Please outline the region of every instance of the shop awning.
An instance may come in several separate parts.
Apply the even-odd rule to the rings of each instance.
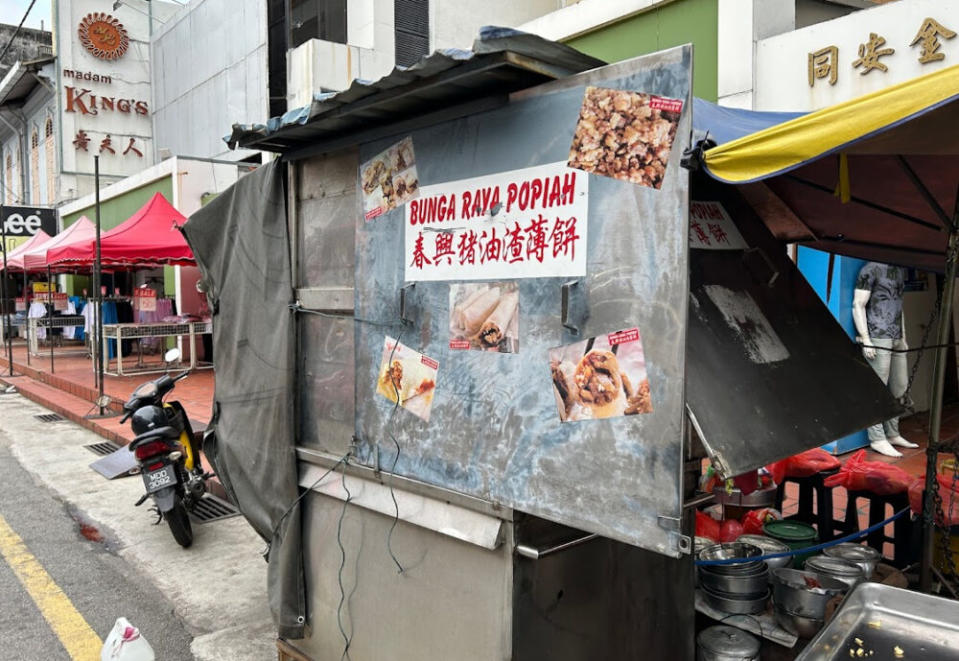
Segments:
[[[163,265],[195,265],[192,252],[178,229],[187,219],[171,205],[161,193],[156,193],[151,200],[126,221],[101,236],[101,257],[103,266],[126,267],[147,267]],[[86,238],[47,251],[47,262],[56,267],[92,267],[95,259],[95,239]]]
[[[9,252],[6,261],[8,270],[23,270],[23,255],[28,251],[42,244],[50,239],[50,236],[42,230],[38,230],[38,232],[25,242]],[[2,262],[0,262],[0,270],[2,270]]]
[[[85,215],[54,237],[23,252],[20,258],[20,268],[29,271],[42,271],[46,269],[48,264],[47,256],[50,251],[62,246],[77,242],[87,241],[95,238],[95,226]]]
[[[741,185],[743,193],[778,238],[861,258],[942,271],[948,226],[954,214],[959,156],[959,134],[955,129],[959,116],[959,64],[825,109],[795,117],[738,137],[735,123],[741,126],[749,111],[736,111],[726,117],[714,112],[711,127],[702,116],[695,121],[698,129],[713,136],[733,138],[705,150],[702,161],[705,169],[716,180]],[[774,118],[762,112],[751,119],[757,126]]]

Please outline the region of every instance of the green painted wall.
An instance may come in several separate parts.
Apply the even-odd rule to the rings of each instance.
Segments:
[[[101,231],[106,231],[115,227],[124,222],[152,198],[155,193],[160,192],[173,204],[173,178],[167,176],[108,200],[100,201]],[[65,276],[65,290],[72,295],[78,295],[84,287],[93,292],[90,278],[83,276]],[[63,228],[68,227],[83,215],[87,216],[91,221],[95,221],[95,207],[91,206],[63,216]],[[164,289],[167,296],[175,295],[175,287],[173,267],[164,267]]]
[[[717,0],[676,0],[671,3],[624,20],[567,41],[569,45],[589,55],[611,62],[619,61],[664,49],[690,43],[694,44],[694,95],[715,102],[718,96],[718,37],[717,33],[718,13]]]
[[[101,230],[105,231],[113,228],[126,220],[151,199],[156,192],[162,193],[172,205],[173,199],[173,178],[168,176],[150,183],[108,200],[102,201],[100,205],[101,223]],[[93,205],[63,217],[64,228],[68,227],[82,215],[86,215],[91,221],[95,221],[95,209]]]

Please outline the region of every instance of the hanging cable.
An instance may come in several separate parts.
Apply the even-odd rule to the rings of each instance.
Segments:
[[[5,46],[2,52],[0,52],[0,61],[2,61],[7,52],[14,42],[25,22],[36,1],[37,0],[31,0],[30,4],[27,8],[19,24],[10,39]]]
[[[337,621],[340,633],[344,641],[344,648],[341,657],[341,661],[350,659],[349,650],[351,644],[352,632],[348,635],[345,630],[342,619],[342,611],[343,607],[346,602],[346,593],[343,581],[343,574],[346,563],[346,550],[342,540],[342,528],[345,517],[346,511],[351,499],[351,493],[346,484],[346,470],[348,460],[343,464],[343,468],[341,481],[342,487],[346,494],[337,525],[337,543],[341,553],[341,561],[338,573],[338,582],[340,593],[340,600],[337,609]]]

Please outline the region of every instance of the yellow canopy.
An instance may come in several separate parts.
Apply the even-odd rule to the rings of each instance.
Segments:
[[[770,127],[705,151],[705,165],[712,177],[725,182],[739,184],[761,180],[793,170],[829,154],[840,152],[847,154],[918,154],[953,155],[959,153],[958,110],[947,106],[959,97],[959,64]],[[919,127],[914,121],[923,117]]]

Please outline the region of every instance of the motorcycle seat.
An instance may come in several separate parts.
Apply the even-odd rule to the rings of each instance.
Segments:
[[[129,444],[128,449],[132,451],[142,444],[159,440],[177,440],[179,437],[179,432],[174,428],[170,426],[164,426],[144,433],[138,436]]]

